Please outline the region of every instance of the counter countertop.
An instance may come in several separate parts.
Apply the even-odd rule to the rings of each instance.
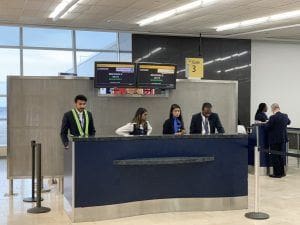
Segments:
[[[74,137],[72,138],[74,142],[83,142],[100,141],[121,140],[141,140],[162,139],[217,139],[244,138],[248,136],[249,135],[243,134],[221,134],[201,135],[194,134],[192,135],[184,135],[180,136],[172,135],[168,135],[138,136],[109,136],[89,137]]]

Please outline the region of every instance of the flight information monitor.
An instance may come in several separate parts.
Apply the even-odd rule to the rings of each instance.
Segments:
[[[136,85],[135,65],[133,63],[111,62],[95,62],[95,69],[94,86],[95,88],[124,87],[124,88],[129,87],[135,87]]]
[[[176,65],[172,64],[163,64],[143,63],[139,63],[141,64],[137,64],[137,86],[143,88],[150,88],[171,89],[175,89],[176,87],[176,77],[177,69]]]

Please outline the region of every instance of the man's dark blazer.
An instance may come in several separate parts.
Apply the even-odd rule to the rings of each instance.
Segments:
[[[287,137],[287,124],[288,126],[291,122],[287,115],[283,113],[279,112],[275,113],[277,114],[272,115],[266,125],[266,128],[268,132],[269,144],[278,144],[287,142],[288,138]]]
[[[70,134],[74,136],[80,136],[79,130],[78,130],[76,122],[73,116],[73,115],[72,111],[69,111],[64,114],[61,127],[61,131],[60,133],[61,139],[65,147],[66,146],[67,146],[69,142],[68,137],[68,130],[70,130]],[[95,129],[93,121],[92,114],[91,113],[87,111],[88,112],[89,122],[89,136],[94,136],[96,132]],[[84,126],[83,131],[85,130],[86,122],[86,121],[84,121]],[[85,120],[85,114],[84,116],[83,114],[83,119]]]
[[[210,127],[210,133],[212,134],[216,133],[216,129],[218,132],[219,133],[225,133],[225,131],[222,125],[218,115],[217,113],[212,113],[208,118],[209,123]],[[201,134],[202,132],[202,114],[200,113],[193,115],[190,126],[190,134]]]
[[[174,119],[172,118],[173,119],[168,119],[164,122],[163,127],[163,134],[172,134],[176,133],[174,131]],[[181,130],[185,130],[183,122],[181,122]]]

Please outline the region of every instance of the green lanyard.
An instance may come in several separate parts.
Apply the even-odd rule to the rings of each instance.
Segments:
[[[87,136],[89,135],[88,130],[89,132],[89,121],[88,112],[85,110],[84,109],[85,121],[86,124],[85,128],[85,132],[83,132],[83,129],[79,120],[77,112],[76,113],[75,109],[72,109],[73,116],[77,126],[78,130],[80,134],[80,136]]]

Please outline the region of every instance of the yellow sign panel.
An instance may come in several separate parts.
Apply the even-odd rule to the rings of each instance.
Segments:
[[[196,78],[200,79],[203,78],[204,74],[203,63],[203,58],[186,58],[186,77],[189,78]]]

